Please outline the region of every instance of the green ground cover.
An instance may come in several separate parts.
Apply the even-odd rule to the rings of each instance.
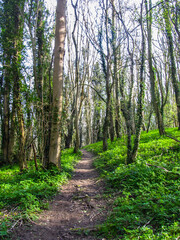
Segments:
[[[107,184],[107,190],[106,197],[113,199],[113,207],[105,223],[99,227],[99,234],[103,234],[106,239],[149,239],[153,240],[168,239],[179,239],[180,237],[180,177],[180,143],[164,136],[159,136],[157,129],[148,133],[144,132],[142,134],[137,158],[134,164],[125,165],[126,151],[126,138],[116,140],[112,143],[109,142],[109,146],[107,152],[102,152],[102,141],[85,147],[88,151],[92,151],[99,155],[94,163],[96,167],[100,172]],[[167,129],[166,133],[180,140],[180,132],[176,129]]]
[[[36,171],[33,162],[29,162],[29,166],[27,171],[20,173],[18,166],[5,166],[0,169],[0,239],[8,239],[8,234],[13,226],[20,221],[24,221],[36,218],[38,212],[44,209],[48,209],[48,204],[47,200],[53,197],[65,182],[70,178],[73,171],[73,167],[80,157],[82,153],[76,154],[73,153],[73,149],[69,149],[62,152],[62,158],[61,160],[62,168],[60,172],[56,167],[53,167],[49,170],[42,170]]]

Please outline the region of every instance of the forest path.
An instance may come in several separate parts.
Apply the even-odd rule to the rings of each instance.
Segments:
[[[30,226],[23,226],[15,231],[12,238],[14,240],[72,240],[94,240],[98,238],[91,236],[80,235],[72,229],[82,228],[93,229],[95,225],[103,222],[106,212],[107,200],[102,197],[104,187],[102,181],[97,180],[99,175],[93,166],[93,161],[94,157],[92,153],[82,150],[83,155],[81,160],[77,165],[75,171],[71,180],[67,184],[63,186],[61,191],[54,199],[50,204],[50,208],[44,211],[40,215],[38,221]]]

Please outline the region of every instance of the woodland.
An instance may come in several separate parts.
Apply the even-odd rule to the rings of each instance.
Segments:
[[[103,224],[99,225],[94,232],[81,229],[82,234],[95,234],[95,239],[180,239],[179,220],[180,213],[179,168],[180,132],[180,0],[142,0],[137,1],[121,0],[57,0],[56,11],[49,8],[46,0],[0,0],[0,7],[0,171],[0,238],[8,240],[15,228],[29,221],[35,220],[39,212],[48,208],[48,200],[55,196],[63,184],[71,178],[76,164],[82,157],[81,148],[96,154],[94,165],[106,187],[103,197],[111,199],[112,207]]]

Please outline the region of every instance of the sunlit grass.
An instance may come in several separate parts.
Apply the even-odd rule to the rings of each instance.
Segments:
[[[126,153],[127,151],[125,138],[116,140],[112,143],[108,142],[108,150],[102,153],[102,142],[88,146],[85,148],[99,155],[94,164],[100,172],[102,177],[106,180],[108,188],[108,197],[117,193],[117,196],[114,202],[113,209],[106,221],[100,228],[99,234],[103,234],[108,239],[156,239],[176,239],[180,234],[180,227],[179,223],[180,217],[180,193],[179,189],[180,185],[180,144],[174,140],[167,137],[159,135],[158,130],[142,133],[138,154],[135,162],[129,165],[125,165]],[[172,136],[180,140],[180,132],[176,129],[166,129],[167,134]]]
[[[63,151],[61,159],[61,172],[55,166],[48,170],[42,170],[36,171],[33,162],[29,162],[29,167],[27,171],[20,173],[18,166],[5,166],[0,169],[0,238],[7,239],[7,234],[11,227],[14,221],[17,221],[18,217],[20,219],[35,218],[37,216],[37,212],[41,211],[43,209],[48,208],[47,200],[53,197],[58,191],[61,187],[71,176],[75,164],[79,159],[81,154],[74,154],[73,149],[69,149]]]

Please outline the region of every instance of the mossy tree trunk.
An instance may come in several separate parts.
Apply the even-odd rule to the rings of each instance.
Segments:
[[[11,2],[3,1],[2,3],[3,15],[3,19],[1,19],[1,26],[2,30],[1,35],[1,45],[3,53],[2,60],[3,67],[2,82],[3,105],[2,112],[2,150],[3,158],[5,163],[10,163],[12,159],[9,159],[9,150],[10,130],[10,116],[11,114],[9,104],[10,106],[10,97],[12,78],[12,70],[11,61],[13,53],[12,43],[14,38],[14,35],[12,31],[14,28],[14,20],[12,20],[13,16],[12,13],[13,3]]]
[[[117,73],[117,66],[118,62],[117,57],[118,48],[116,45],[117,38],[116,27],[116,19],[115,14],[116,16],[115,9],[115,4],[114,0],[111,0],[112,8],[112,25],[111,29],[112,35],[112,47],[114,60],[113,63],[113,78],[115,90],[114,93],[115,91],[115,131],[117,138],[120,138],[121,135],[120,130],[121,132],[120,117],[120,110],[119,93],[119,83]]]
[[[143,28],[142,17],[142,13],[143,9],[141,4],[141,20],[140,18],[141,27],[142,41],[141,58],[140,63],[141,61],[140,70],[140,81],[138,81],[138,102],[136,118],[137,119],[136,124],[136,131],[135,135],[134,144],[133,145],[132,138],[132,133],[133,125],[132,121],[133,117],[133,111],[132,106],[133,98],[134,76],[134,41],[133,39],[126,28],[125,23],[124,24],[122,17],[121,20],[125,29],[128,41],[128,43],[127,50],[129,55],[130,61],[130,78],[129,91],[128,96],[126,96],[125,89],[125,73],[127,66],[127,62],[122,71],[120,77],[120,82],[121,104],[121,109],[125,120],[127,133],[127,154],[126,163],[129,164],[133,163],[136,157],[138,149],[139,144],[142,125],[143,119],[143,110],[144,88],[144,73],[145,51],[145,42]],[[131,37],[132,43],[132,48],[131,50],[129,46],[130,39]]]
[[[170,70],[172,82],[173,88],[175,95],[176,102],[177,108],[178,126],[179,131],[180,129],[180,84],[177,78],[177,73],[175,60],[174,53],[174,45],[173,41],[171,25],[169,17],[169,0],[165,0],[163,8],[163,15],[165,23],[165,27],[167,39],[168,45],[168,49],[170,61]]]
[[[141,54],[141,60],[140,73],[139,90],[138,97],[137,116],[136,132],[134,142],[132,153],[132,156],[129,162],[131,162],[130,163],[134,161],[137,155],[140,139],[141,132],[142,128],[143,120],[143,111],[144,99],[145,81],[144,75],[145,59],[145,39],[143,27],[142,16],[143,8],[143,4],[141,4],[141,17],[140,21],[141,27],[142,43]]]
[[[4,157],[6,161],[11,162],[15,139],[15,119],[17,116],[17,132],[19,143],[19,153],[18,158],[21,171],[26,167],[25,150],[25,133],[23,115],[21,100],[21,94],[22,74],[21,70],[22,66],[23,35],[24,23],[24,8],[25,0],[19,0],[21,1],[14,0],[16,1],[6,1],[2,2],[3,9],[5,18],[1,26],[5,28],[2,35],[2,46],[4,54],[4,79],[5,83],[4,106],[3,131],[3,149]],[[11,107],[9,99],[10,93],[13,99]]]
[[[73,29],[72,36],[75,49],[75,79],[76,89],[75,106],[75,140],[75,144],[74,151],[76,154],[79,150],[80,145],[79,130],[79,113],[78,109],[79,99],[79,70],[78,53],[78,47],[77,42],[75,36],[76,26],[77,28],[78,17],[77,12],[78,0],[76,0],[76,2],[74,5],[72,0],[71,0],[71,3],[74,10],[75,18],[74,28]]]
[[[101,63],[103,71],[105,77],[106,89],[106,112],[103,127],[103,151],[106,151],[108,147],[107,141],[108,139],[108,134],[110,127],[110,116],[111,98],[111,93],[112,87],[110,81],[110,49],[108,31],[108,6],[109,2],[110,1],[106,0],[105,7],[105,30],[106,48],[107,53],[105,56],[104,52],[103,47],[104,49],[103,42],[103,32],[102,27],[101,25],[101,29],[99,33],[99,43],[101,59]]]
[[[163,118],[160,107],[160,102],[158,96],[157,82],[156,81],[155,70],[153,66],[152,57],[152,5],[151,0],[149,0],[149,5],[147,1],[148,0],[145,0],[146,11],[147,19],[147,27],[148,45],[148,54],[149,72],[150,78],[151,92],[152,106],[153,104],[154,111],[156,115],[157,122],[160,135],[163,135],[165,132],[163,120]]]
[[[14,96],[13,103],[15,107],[16,105],[16,111],[18,123],[18,130],[19,146],[20,150],[19,159],[20,169],[23,170],[27,167],[26,159],[25,154],[25,140],[26,142],[25,131],[24,120],[21,96],[20,92],[21,90],[21,77],[22,79],[21,72],[21,53],[23,46],[23,31],[24,23],[22,13],[24,10],[24,6],[25,2],[26,1],[22,0],[17,4],[16,4],[14,9],[15,19],[15,26],[14,31],[16,32],[17,36],[17,37],[14,42],[14,54],[12,63],[13,65],[14,84],[14,88],[13,92]]]

